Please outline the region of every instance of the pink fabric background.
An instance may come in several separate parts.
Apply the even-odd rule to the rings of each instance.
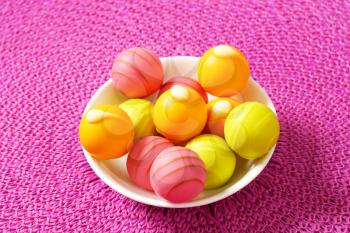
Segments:
[[[170,232],[349,232],[350,216],[350,147],[349,84],[350,54],[349,39],[350,1],[264,1],[202,2],[175,3],[142,1],[135,2],[113,1],[106,2],[32,1],[0,1],[0,210],[0,229],[9,232]],[[211,205],[190,209],[162,209],[139,204],[116,193],[98,179],[84,158],[77,135],[77,127],[85,105],[96,89],[108,79],[114,56],[122,50],[134,46],[149,47],[161,56],[182,55],[200,55],[208,48],[219,43],[228,43],[240,48],[249,60],[253,77],[258,80],[271,96],[277,108],[281,124],[281,135],[276,152],[271,162],[260,176],[246,188],[231,197]]]

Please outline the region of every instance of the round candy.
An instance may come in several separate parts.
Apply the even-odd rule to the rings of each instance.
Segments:
[[[181,85],[181,86],[193,88],[195,90],[202,96],[206,103],[208,102],[208,99],[206,91],[203,88],[198,82],[190,78],[186,77],[174,77],[167,81],[161,88],[160,93],[159,91],[159,96],[164,92],[172,87],[172,86],[177,85]]]
[[[154,106],[153,117],[154,123],[158,132],[168,138],[168,139],[180,142],[185,141],[199,134],[205,126],[207,118],[207,111],[205,102],[201,96],[196,91],[191,88],[184,87],[179,85],[175,85],[166,91],[159,97]]]
[[[130,118],[132,122],[134,127],[135,137],[133,138],[138,139],[147,136],[152,135],[155,131],[155,126],[154,126],[152,114],[153,110],[153,103],[147,100],[143,99],[129,99],[122,103],[122,104],[118,106],[125,111],[128,115]]]
[[[116,158],[124,155],[127,151],[130,144],[133,140],[134,134],[133,126],[131,121],[127,114],[120,108],[112,105],[100,105],[88,111],[83,117],[80,123],[79,130],[80,141],[85,150],[92,154],[95,158],[103,160]]]
[[[224,130],[225,134],[225,138],[229,146],[233,150],[239,155],[244,158],[252,160],[264,156],[276,143],[279,135],[280,127],[276,114],[268,107],[258,102],[247,102],[242,104],[241,104],[232,110],[226,118]]]
[[[224,137],[224,126],[225,120],[230,111],[241,103],[236,100],[229,98],[222,97],[213,100],[208,103],[207,106],[208,113],[207,126],[206,125],[207,131],[208,131],[212,134],[218,135],[219,136]]]
[[[112,72],[112,79],[115,87],[119,90],[129,98],[142,98],[148,96],[152,94],[160,88],[163,82],[163,71],[161,63],[157,55],[151,51],[143,48],[131,48],[120,53],[116,58],[113,65]]]
[[[216,96],[223,97],[227,97],[232,96],[237,94],[246,86],[250,73],[248,63],[243,54],[237,49],[231,46],[227,45],[220,45],[207,50],[200,60],[198,68],[198,77],[200,83],[206,91]]]
[[[154,191],[160,196],[171,202],[179,203],[191,201],[193,199],[203,190],[206,174],[205,165],[195,152],[192,151],[183,147],[176,146],[174,147],[166,148],[155,159],[151,168],[150,175],[151,185]]]
[[[206,168],[207,174],[207,178],[205,184],[205,189],[212,189],[217,188],[225,184],[231,177],[235,170],[236,160],[234,152],[229,148],[224,139],[215,135],[205,134],[196,137],[189,142],[185,147],[197,153],[204,163]]]
[[[143,138],[135,143],[132,147],[128,155],[127,162],[126,164],[128,173],[132,181],[139,186],[143,188],[148,190],[152,190],[150,182],[150,169],[153,162],[160,152],[169,147],[174,146],[171,142],[164,138],[157,136],[149,136]]]

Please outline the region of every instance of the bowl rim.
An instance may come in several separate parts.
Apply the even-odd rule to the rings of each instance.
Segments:
[[[172,208],[185,208],[198,207],[216,202],[226,198],[239,191],[250,183],[264,170],[271,158],[275,150],[277,143],[268,153],[267,155],[261,158],[262,162],[255,165],[254,172],[248,172],[245,178],[240,180],[234,185],[229,186],[221,192],[205,198],[191,201],[192,202],[180,203],[172,203],[165,200],[152,200],[154,199],[144,197],[129,190],[116,182],[99,164],[100,161],[95,159],[82,147],[85,156],[90,166],[98,177],[111,188],[124,196],[140,203],[157,207]],[[84,114],[93,106],[93,100],[97,98],[107,88],[113,83],[111,78],[101,86],[95,92],[89,100],[84,110]],[[268,101],[267,106],[277,115],[275,107],[271,99],[263,87],[250,76],[249,79],[263,92],[261,93]],[[190,59],[199,61],[200,57],[188,56],[171,56],[169,57],[164,57],[160,58],[162,64],[170,59]]]

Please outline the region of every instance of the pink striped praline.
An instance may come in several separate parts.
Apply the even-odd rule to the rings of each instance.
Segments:
[[[163,82],[164,77],[163,70],[161,63],[157,55],[151,51],[147,49],[143,48],[132,48],[124,51],[117,55],[114,62],[112,69],[112,79],[115,87],[125,95],[129,98],[141,98],[146,97],[156,92],[161,86]]]
[[[196,153],[186,148],[178,146],[175,146],[164,149],[155,159],[151,168],[150,175],[151,186],[156,193],[160,196],[171,202],[177,203],[188,202],[192,200],[199,195],[199,194],[203,189],[206,178],[206,172],[205,165]]]
[[[132,147],[128,155],[127,161],[126,166],[127,164],[127,169],[129,176],[134,183],[139,186],[143,188],[148,190],[152,190],[150,182],[150,169],[152,164],[154,160],[158,155],[161,151],[169,147],[172,147],[173,145],[170,141],[162,137],[156,136],[147,136],[136,142]]]

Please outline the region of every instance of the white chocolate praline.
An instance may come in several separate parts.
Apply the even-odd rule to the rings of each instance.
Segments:
[[[219,45],[214,48],[214,54],[222,57],[226,57],[233,56],[235,52],[235,51],[231,46],[225,45]]]
[[[218,116],[223,116],[223,117],[227,115],[228,112],[232,109],[232,105],[230,104],[231,103],[225,100],[220,100],[222,101],[218,101],[214,106],[213,105],[212,112]]]
[[[170,92],[171,96],[175,98],[176,100],[181,101],[185,101],[189,99],[190,95],[189,91],[184,87],[179,85],[173,85],[175,86],[171,87]]]

